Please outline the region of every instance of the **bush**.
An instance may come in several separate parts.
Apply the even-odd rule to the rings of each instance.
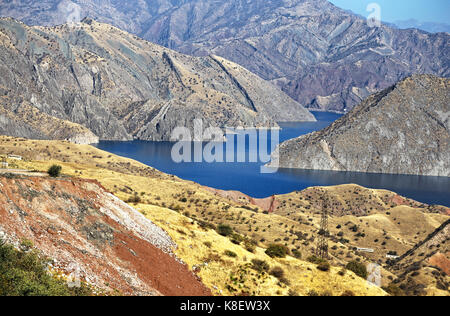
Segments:
[[[296,249],[293,249],[292,252],[293,256],[298,259],[301,259],[302,256],[300,251]]]
[[[141,197],[136,194],[138,193],[135,193],[135,195],[131,197],[127,200],[127,203],[132,203],[136,204],[141,202]]]
[[[318,264],[317,267],[318,270],[326,272],[330,270],[330,264],[326,261],[324,259],[324,261]]]
[[[228,250],[227,249],[224,253],[225,255],[229,257],[236,258],[237,256],[237,254],[235,252]]]
[[[221,235],[226,237],[232,235],[233,233],[233,229],[228,225],[224,224],[220,224],[217,228],[217,232]]]
[[[270,271],[270,275],[271,275],[279,279],[283,278],[285,274],[284,270],[280,267],[276,267],[274,268]]]
[[[252,269],[253,269],[259,272],[259,273],[268,272],[270,268],[269,264],[265,261],[257,259],[254,259],[250,262],[252,262]]]
[[[238,245],[240,245],[244,240],[245,242],[245,238],[238,234],[234,233],[232,233],[230,237],[230,241],[235,244]]]
[[[36,250],[31,250],[25,251],[21,250],[17,250],[12,246],[6,244],[0,240],[0,296],[89,296],[93,295],[92,291],[84,284],[79,288],[69,288],[66,282],[55,278],[47,272],[47,260],[41,257]]]
[[[53,165],[48,169],[48,173],[51,177],[56,178],[60,176],[62,169],[62,167],[58,165]]]
[[[287,278],[283,277],[282,277],[280,278],[279,279],[279,283],[282,284],[289,286],[291,284],[289,280]]]
[[[392,296],[403,296],[405,295],[402,289],[401,289],[397,286],[391,283],[389,286],[381,288]]]
[[[289,254],[289,250],[286,246],[279,244],[270,244],[265,253],[269,256],[273,258],[284,258]]]
[[[247,251],[251,253],[254,253],[256,249],[256,247],[254,243],[250,241],[246,240],[248,241],[245,241],[244,246]]]
[[[325,262],[325,260],[314,255],[309,257],[308,256],[307,261],[312,263],[315,264],[319,264],[323,262],[324,260]]]
[[[346,269],[351,271],[353,272],[360,277],[364,279],[367,279],[368,275],[368,273],[365,265],[361,263],[355,261],[349,262],[346,267]]]

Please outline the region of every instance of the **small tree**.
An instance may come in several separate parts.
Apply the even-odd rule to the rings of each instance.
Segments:
[[[52,165],[48,170],[48,174],[52,177],[54,178],[59,177],[61,173],[62,167],[58,165]]]

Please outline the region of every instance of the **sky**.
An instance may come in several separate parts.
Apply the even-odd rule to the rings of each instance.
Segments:
[[[381,9],[381,20],[385,22],[393,22],[411,19],[415,19],[421,22],[426,22],[445,23],[450,24],[450,0],[328,0],[335,5],[344,9],[349,9],[356,13],[367,17],[371,12],[366,11],[367,5],[371,3],[378,3]]]

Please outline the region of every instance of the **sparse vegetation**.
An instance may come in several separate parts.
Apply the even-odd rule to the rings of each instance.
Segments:
[[[53,165],[48,169],[48,173],[50,177],[56,178],[60,176],[61,175],[62,167],[59,165]]]
[[[267,272],[268,272],[270,268],[269,264],[265,261],[257,259],[253,259],[252,262],[252,269],[253,269],[260,273]]]
[[[229,250],[226,250],[224,253],[225,255],[232,258],[236,258],[237,256],[238,255],[234,252]]]
[[[365,265],[361,263],[355,261],[351,261],[353,262],[349,262],[346,266],[346,269],[351,271],[353,272],[360,277],[364,279],[366,279],[368,275],[367,269]]]
[[[233,234],[233,230],[231,226],[224,224],[219,224],[217,228],[217,232],[221,235],[227,237]]]
[[[396,285],[392,283],[387,286],[388,287],[383,287],[383,291],[384,290],[392,296],[404,296],[404,293],[402,289]]]
[[[20,251],[0,240],[0,296],[89,296],[93,295],[92,289],[83,284],[78,288],[70,288],[64,280],[58,279],[47,272],[47,260],[40,255],[36,250],[31,250],[28,242],[22,242]]]
[[[318,270],[326,272],[330,270],[330,264],[326,261],[325,260],[323,261],[317,265],[317,268]]]
[[[279,244],[270,244],[265,253],[269,256],[273,258],[284,258],[289,254],[289,250],[286,246]]]
[[[271,275],[279,279],[283,278],[285,275],[285,274],[284,270],[280,267],[274,267],[274,268],[270,270],[270,275]]]

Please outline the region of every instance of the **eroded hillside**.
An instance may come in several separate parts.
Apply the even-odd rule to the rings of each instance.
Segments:
[[[449,33],[430,34],[416,29],[400,30],[389,25],[373,26],[363,17],[337,7],[325,0],[188,0],[130,1],[110,0],[86,1],[81,0],[63,1],[51,0],[33,1],[17,0],[13,2],[3,2],[0,11],[2,16],[13,16],[34,25],[56,25],[88,16],[116,26],[156,43],[184,53],[203,56],[211,54],[222,56],[243,66],[263,78],[279,85],[286,93],[303,105],[324,110],[349,110],[369,95],[381,90],[414,73],[430,73],[444,77],[449,76]]]
[[[79,142],[88,143],[95,141],[95,136],[101,139],[118,140],[140,139],[161,141],[170,140],[172,131],[178,126],[192,128],[194,119],[202,119],[204,126],[263,127],[277,126],[277,121],[315,121],[314,116],[276,87],[237,65],[217,56],[198,58],[183,55],[144,40],[106,24],[101,24],[89,19],[77,24],[66,24],[55,27],[31,27],[12,19],[0,19],[0,118],[4,123],[0,129],[3,134],[40,139],[75,139]]]
[[[105,190],[98,182],[74,178],[64,179],[50,179],[46,177],[38,177],[8,174],[0,174],[0,237],[14,244],[19,244],[23,240],[28,240],[46,256],[52,259],[51,266],[52,270],[71,276],[105,291],[120,293],[127,295],[209,295],[209,291],[192,272],[173,255],[176,245],[167,233],[146,219],[138,212]]]

